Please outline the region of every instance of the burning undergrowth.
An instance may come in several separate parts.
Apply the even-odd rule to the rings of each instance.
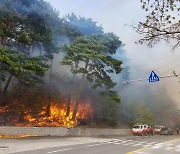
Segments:
[[[42,106],[37,108],[35,109],[35,105],[30,106],[26,106],[21,101],[17,106],[17,101],[14,102],[14,106],[16,106],[16,108],[9,107],[10,106],[1,107],[0,110],[0,125],[1,125],[8,126],[6,125],[15,126],[36,127],[73,127],[78,125],[82,125],[91,122],[93,117],[93,110],[90,101],[86,101],[82,102],[79,103],[77,111],[75,111],[75,107],[76,101],[74,100],[70,100],[70,103],[64,96],[61,101],[56,101],[48,103],[42,103]],[[63,103],[61,102],[64,101]]]
[[[23,117],[26,122],[21,124],[22,123],[20,123],[15,126],[53,126],[57,127],[62,126],[67,127],[71,127],[75,126],[84,121],[87,121],[88,119],[92,119],[92,117],[93,113],[92,108],[89,102],[84,102],[79,104],[78,111],[77,111],[75,119],[72,119],[75,106],[75,101],[72,101],[70,106],[70,110],[68,112],[68,106],[65,104],[58,104],[54,102],[51,102],[50,106],[49,115],[47,115],[47,106],[42,107],[42,108],[38,115],[36,116],[34,116],[27,111]]]

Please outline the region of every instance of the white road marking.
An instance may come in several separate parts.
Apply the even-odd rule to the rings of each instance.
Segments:
[[[180,145],[177,145],[176,148],[180,148]]]
[[[154,144],[158,142],[156,142],[150,142],[147,144]]]
[[[105,142],[111,141],[109,139],[105,139],[100,141]]]
[[[119,141],[119,139],[110,139],[110,141]]]
[[[135,142],[140,142],[138,141],[132,141]]]
[[[103,140],[99,142],[101,143],[95,144],[87,145],[87,147],[100,145],[107,144],[119,144],[119,142],[127,142],[127,141],[116,139],[106,139],[108,140]]]
[[[81,139],[85,140],[83,139],[88,139],[89,141],[93,141],[88,145],[86,145],[86,147],[101,146],[99,145],[113,144],[117,145],[122,144],[120,145],[128,146],[128,145],[136,147],[137,146],[146,147],[150,147],[154,149],[163,148],[168,151],[169,150],[173,150],[171,149],[175,148],[178,153],[180,150],[180,145],[178,145],[175,147],[173,147],[173,144],[171,143],[163,143],[159,141],[157,142],[153,142],[145,140],[146,141],[140,140],[135,140],[137,139],[133,140],[124,138],[119,139],[115,138],[110,139],[102,138],[97,139],[93,138],[92,139],[86,138],[81,138]],[[59,152],[59,149],[58,151],[54,151],[49,153],[49,154],[55,152]],[[67,149],[63,150],[64,151]],[[60,151],[62,151],[61,149]],[[145,154],[145,152],[143,153]],[[148,154],[147,152],[146,154]]]
[[[156,149],[163,147],[160,145],[156,145],[151,148]]]
[[[167,147],[173,146],[173,144],[169,143],[164,145]]]
[[[109,141],[112,143],[123,142],[125,140],[115,140],[113,141]]]
[[[123,141],[114,143],[115,144],[122,144],[127,142],[129,141]]]
[[[142,143],[138,143],[138,144],[131,145],[134,146],[138,146],[142,145]]]
[[[126,140],[124,141],[121,142],[124,143],[129,142]]]
[[[107,140],[103,140],[102,142],[107,143],[112,143],[117,141],[117,139],[105,139]]]
[[[175,151],[180,152],[180,145],[178,145],[176,146],[177,150]]]
[[[144,143],[147,144],[142,147],[147,147],[154,146],[152,145],[158,142],[150,142],[148,143]]]
[[[144,145],[141,147],[149,147],[153,145],[146,144],[148,145]]]
[[[121,142],[109,142],[109,144],[121,144]]]
[[[138,141],[134,141],[134,145],[131,146],[139,146],[143,144],[147,144],[146,143],[147,141],[140,142]],[[135,143],[136,142],[138,143]],[[144,145],[144,146],[145,146],[146,145]]]
[[[173,147],[166,147],[165,150],[169,150],[173,149]]]
[[[142,143],[146,143],[144,142],[138,142],[142,144]]]
[[[53,153],[55,153],[65,151],[71,150],[73,148],[69,148],[67,149],[63,149],[55,151],[47,152],[48,154]]]
[[[134,144],[133,140],[132,142],[124,144],[122,145],[129,145]]]
[[[165,143],[158,143],[155,145],[163,145]]]
[[[113,141],[105,141],[107,142],[103,142],[106,144],[116,143]]]
[[[90,147],[94,146],[103,145],[105,143],[100,143],[102,144],[96,144],[88,145],[85,147]]]
[[[4,150],[8,148],[0,148],[0,150]]]
[[[144,154],[150,154],[152,153],[142,152],[137,152],[135,153]]]
[[[0,146],[0,150],[3,150],[8,148],[8,146]]]
[[[120,141],[125,141],[123,140],[117,140]]]
[[[144,141],[144,143],[150,142],[148,141]]]

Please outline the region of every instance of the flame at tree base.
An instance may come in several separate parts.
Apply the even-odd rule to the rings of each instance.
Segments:
[[[40,127],[44,126],[49,127],[61,127],[59,126],[68,127],[73,127],[79,124],[79,122],[90,121],[92,120],[93,112],[91,105],[89,102],[84,102],[79,104],[75,119],[73,120],[72,121],[75,105],[75,101],[72,101],[70,107],[69,111],[69,115],[67,115],[67,104],[62,104],[60,105],[56,103],[52,102],[50,103],[49,116],[47,116],[47,106],[43,107],[42,108],[42,109],[37,116],[32,116],[34,115],[27,113],[29,112],[25,112],[25,114],[23,118],[24,120],[24,122],[16,124],[16,126],[36,127]]]

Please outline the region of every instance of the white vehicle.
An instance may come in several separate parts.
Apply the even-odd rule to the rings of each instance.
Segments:
[[[164,126],[155,125],[154,132],[157,134],[159,134],[161,130],[162,129],[166,127]]]
[[[137,124],[132,127],[132,131],[134,135],[143,135],[147,133],[148,125],[146,124]]]

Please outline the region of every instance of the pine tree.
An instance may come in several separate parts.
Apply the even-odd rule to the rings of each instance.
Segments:
[[[83,88],[85,80],[86,79],[91,82],[93,83],[93,88],[101,87],[101,89],[105,89],[107,91],[115,86],[115,84],[112,80],[110,76],[110,73],[116,73],[116,74],[120,73],[122,69],[121,66],[122,62],[119,60],[117,60],[110,56],[112,54],[116,53],[116,49],[122,44],[120,43],[122,42],[118,41],[118,38],[111,34],[110,34],[105,37],[101,36],[86,36],[88,37],[83,36],[77,37],[72,45],[66,46],[64,48],[66,55],[65,55],[61,64],[70,66],[72,73],[79,74],[81,75],[79,83],[78,92],[79,90],[79,97],[76,98],[76,102],[74,111],[72,119],[73,120],[75,119],[79,104],[82,96],[81,95]],[[113,42],[115,46],[112,51],[112,42]]]

